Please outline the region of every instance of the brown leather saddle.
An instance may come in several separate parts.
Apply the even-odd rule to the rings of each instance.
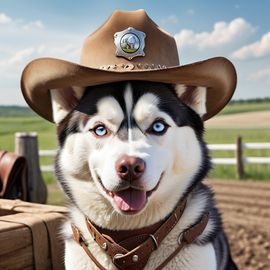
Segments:
[[[27,182],[27,163],[25,158],[14,153],[9,152],[0,150],[0,198],[11,199],[19,199],[27,201],[28,197]]]

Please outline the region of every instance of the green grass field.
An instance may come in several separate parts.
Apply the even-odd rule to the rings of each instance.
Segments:
[[[0,148],[6,149],[10,151],[14,150],[14,144],[15,136],[14,138],[16,132],[33,132],[33,131],[38,133],[40,145],[40,149],[55,149],[56,145],[55,126],[47,121],[44,120],[37,116],[11,117],[5,117],[1,116],[0,119]]]
[[[263,111],[270,110],[270,100],[268,99],[265,101],[255,102],[243,102],[239,103],[237,102],[232,102],[222,110],[219,114],[220,115],[236,114],[237,113],[250,112]]]
[[[244,142],[270,142],[270,126],[269,128],[251,129],[239,129],[231,128],[233,129],[221,128],[216,129],[214,128],[209,128],[206,130],[205,137],[206,142],[210,144],[227,144],[236,143],[237,136],[241,136]],[[245,164],[245,172],[244,179],[261,180],[270,180],[270,164]],[[237,178],[235,165],[215,165],[214,169],[211,171],[210,176],[212,178],[229,179],[233,179]],[[252,150],[244,150],[244,156],[255,157],[270,157],[270,150]],[[211,157],[230,158],[235,156],[234,151],[215,151],[211,152]]]
[[[56,145],[55,126],[37,116],[26,113],[21,116],[16,115],[16,108],[13,114],[11,112],[5,116],[0,113],[0,149],[5,149],[10,151],[14,151],[14,142],[15,138],[14,134],[17,132],[37,132],[39,140],[39,149],[55,149]],[[210,144],[223,143],[235,143],[237,136],[242,136],[244,142],[270,142],[270,124],[269,127],[252,129],[250,128],[208,128],[205,133],[205,141]],[[262,180],[270,180],[270,164],[266,165],[245,165],[245,179]],[[245,112],[249,108],[249,111],[257,111],[265,110],[270,108],[270,102],[262,102],[257,104],[253,104],[249,107],[245,103],[241,104],[233,104],[228,106],[221,114],[228,114],[240,112]],[[49,198],[49,203],[57,204],[61,204],[63,200],[63,196],[58,194],[59,192],[55,185],[55,180],[52,173],[44,173],[43,176],[50,189]],[[234,179],[236,178],[235,167],[231,165],[223,166],[219,165],[214,167],[210,174],[210,178]],[[252,156],[270,156],[270,150],[250,150],[245,151],[245,155]],[[214,157],[234,157],[234,151],[215,151],[210,154]],[[49,158],[41,158],[40,163],[43,165],[53,164],[53,158]]]

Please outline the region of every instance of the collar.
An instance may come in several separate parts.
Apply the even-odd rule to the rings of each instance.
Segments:
[[[86,217],[86,224],[89,231],[95,241],[107,254],[111,258],[113,263],[117,268],[122,270],[127,269],[132,270],[143,269],[153,251],[157,249],[162,241],[176,225],[180,219],[185,209],[187,198],[186,196],[177,206],[173,212],[164,220],[153,225],[144,228],[133,230],[126,230],[114,231],[101,228],[95,225]],[[179,246],[176,251],[167,258],[157,269],[161,269],[180,251],[184,244],[190,244],[203,232],[208,222],[208,213],[204,214],[201,219],[201,220],[179,235]],[[97,260],[89,250],[87,244],[79,230],[74,224],[72,227],[74,240],[79,243],[92,260],[101,270],[106,270]]]

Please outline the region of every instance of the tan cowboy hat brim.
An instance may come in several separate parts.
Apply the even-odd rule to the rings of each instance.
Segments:
[[[21,88],[25,99],[31,108],[41,116],[49,121],[53,122],[52,108],[51,104],[50,89],[63,88],[73,86],[85,87],[120,81],[135,80],[159,82],[174,84],[182,84],[192,86],[203,86],[207,87],[207,102],[206,100],[207,113],[203,116],[203,120],[207,120],[219,112],[230,100],[234,92],[236,85],[236,72],[232,63],[224,57],[216,57],[207,60],[186,65],[154,70],[119,71],[105,70],[87,67],[70,62],[52,58],[42,58],[34,60],[27,65],[23,72],[21,82]]]

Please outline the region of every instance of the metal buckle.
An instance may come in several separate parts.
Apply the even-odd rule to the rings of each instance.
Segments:
[[[124,255],[120,253],[118,253],[114,255],[113,260],[112,258],[113,263],[115,263],[115,259],[118,259],[122,257]]]
[[[179,234],[177,241],[179,245],[181,245],[183,240],[185,231],[183,231],[183,232]]]
[[[158,243],[154,235],[153,234],[149,234],[149,236],[153,241],[155,245],[155,249],[158,249]]]

